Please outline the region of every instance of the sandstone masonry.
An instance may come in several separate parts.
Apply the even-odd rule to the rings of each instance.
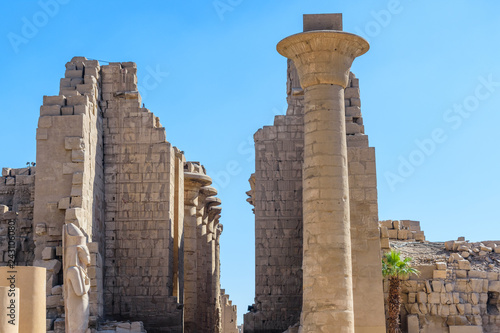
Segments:
[[[198,162],[186,162],[183,152],[166,141],[165,130],[156,116],[142,105],[137,88],[136,64],[131,62],[117,63],[101,66],[97,61],[75,56],[66,66],[65,77],[61,79],[59,96],[44,96],[37,131],[37,166],[19,169],[3,168],[0,183],[0,248],[4,265],[8,264],[7,232],[9,223],[16,225],[15,264],[46,267],[47,332],[64,332],[64,314],[62,258],[62,225],[73,223],[86,236],[90,257],[88,269],[90,320],[91,331],[150,332],[234,332],[236,307],[228,306],[229,296],[220,293],[220,236],[222,231],[220,202],[204,167]]]

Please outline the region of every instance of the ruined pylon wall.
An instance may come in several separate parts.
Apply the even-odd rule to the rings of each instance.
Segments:
[[[245,324],[249,332],[281,332],[299,320],[302,301],[302,182],[303,136],[303,117],[294,106],[300,106],[303,98],[292,98],[287,115],[275,117],[274,125],[262,128],[254,135],[256,154],[255,173],[252,177],[255,182],[251,199],[255,207],[255,254],[256,272],[255,283],[256,293],[254,309],[245,316]]]
[[[34,188],[35,171],[36,167],[14,169],[3,168],[0,180],[0,255],[3,260],[0,260],[0,266],[8,265],[9,259],[9,241],[11,236],[15,237],[15,260],[18,265],[29,266],[33,265],[35,245],[33,241],[33,235],[34,231],[33,222]]]
[[[229,295],[225,294],[225,290],[222,288],[220,297],[221,297],[222,322],[222,329],[221,333],[238,333],[237,320],[237,305],[232,305],[232,301],[229,299]]]
[[[287,116],[276,116],[274,126],[266,126],[255,133],[256,163],[256,173],[251,177],[252,189],[249,200],[255,207],[256,263],[256,292],[255,303],[251,312],[245,314],[245,332],[282,332],[299,321],[302,303],[302,176],[303,150],[303,93],[293,62],[288,59],[287,80],[287,99],[288,105]],[[356,330],[360,332],[378,332],[384,329],[384,320],[379,250],[380,246],[374,148],[368,147],[368,138],[364,133],[364,127],[360,107],[359,81],[351,72],[348,86],[345,90],[346,124],[349,174],[354,301]]]
[[[85,234],[90,256],[88,275],[89,279],[90,327],[94,328],[105,319],[143,321],[148,332],[188,332],[186,317],[194,331],[221,333],[223,328],[222,299],[220,292],[220,255],[219,240],[223,225],[219,223],[221,208],[216,189],[207,185],[212,182],[199,162],[186,163],[183,153],[166,141],[165,132],[158,118],[142,106],[137,87],[136,65],[132,63],[112,63],[101,67],[97,61],[76,56],[68,63],[58,96],[44,96],[37,131],[37,176],[34,167],[15,169],[4,168],[0,180],[0,243],[1,265],[9,265],[9,239],[14,239],[15,255],[14,264],[41,266],[47,269],[46,282],[47,332],[63,332],[65,327],[62,260],[62,230],[64,224],[73,223]],[[186,173],[209,180],[206,185],[198,188],[195,202],[185,201]],[[142,331],[140,323],[115,323],[102,326],[126,328]],[[236,320],[236,306],[227,311]],[[185,240],[189,240],[189,250],[185,251]],[[189,235],[185,230],[188,220],[190,229]],[[185,258],[193,259],[184,267]],[[187,298],[188,291],[197,298]],[[13,224],[15,230],[9,234],[9,228]]]
[[[179,223],[179,216],[175,215],[175,202],[181,205],[178,193],[183,191],[183,186],[175,181],[176,169],[183,157],[166,141],[165,130],[159,123],[159,119],[147,109],[141,107],[141,100],[137,90],[136,67],[134,63],[112,63],[102,68],[102,83],[104,123],[105,175],[106,201],[106,254],[105,289],[106,315],[122,320],[143,320],[148,330],[158,330],[175,327],[182,328],[182,311],[178,310],[178,298],[173,293],[174,269],[174,238],[175,222]]]
[[[47,267],[47,308],[48,328],[52,327],[52,322],[64,313],[64,305],[61,286],[63,282],[61,269],[62,259],[62,228],[65,223],[74,223],[87,237],[92,255],[92,264],[89,274],[92,288],[89,293],[90,305],[90,315],[95,318],[102,316],[103,310],[102,275],[102,261],[98,249],[104,249],[104,204],[102,115],[98,104],[99,98],[99,65],[97,61],[91,61],[81,57],[75,57],[66,66],[65,78],[61,79],[59,96],[44,96],[37,131],[37,157],[38,173],[35,180],[34,221],[36,230],[34,238],[36,244],[34,266]]]

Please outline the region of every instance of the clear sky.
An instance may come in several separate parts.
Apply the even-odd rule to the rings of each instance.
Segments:
[[[251,0],[167,1],[103,1],[43,0],[38,1],[11,1],[4,4],[0,21],[0,60],[3,79],[0,83],[0,167],[21,167],[35,159],[35,130],[43,95],[57,95],[65,63],[75,56],[110,61],[133,61],[137,63],[140,89],[145,105],[160,118],[170,142],[184,151],[188,160],[201,161],[214,179],[223,203],[222,222],[224,226],[221,243],[222,285],[238,307],[239,321],[254,297],[254,218],[245,193],[249,188],[247,181],[254,168],[252,135],[262,126],[272,124],[273,116],[285,111],[286,60],[275,51],[276,44],[284,37],[302,31],[302,14],[343,12],[344,30],[362,35],[371,43],[371,51],[355,60],[352,70],[359,77],[365,128],[372,146],[376,147],[380,219],[419,219],[429,241],[448,240],[461,236],[474,241],[500,238],[499,218],[495,208],[500,203],[499,184],[500,157],[498,152],[500,109],[500,4],[496,1],[411,1]]]

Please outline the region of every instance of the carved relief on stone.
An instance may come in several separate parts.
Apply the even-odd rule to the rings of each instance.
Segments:
[[[80,229],[72,223],[63,226],[63,243],[64,251],[63,255],[64,275],[64,295],[66,332],[77,333],[87,333],[91,331],[88,329],[89,315],[89,299],[88,292],[90,288],[90,280],[87,274],[87,267],[90,263],[90,256],[88,248],[86,244],[86,238]]]

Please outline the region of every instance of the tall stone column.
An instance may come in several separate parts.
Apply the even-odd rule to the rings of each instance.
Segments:
[[[216,288],[216,333],[222,333],[222,307],[221,300],[220,277],[220,236],[223,230],[223,225],[219,223],[218,217],[217,216],[214,222],[215,240],[215,272],[216,282],[215,280]]]
[[[217,328],[218,303],[220,284],[220,278],[217,274],[216,267],[218,264],[217,260],[218,258],[216,252],[216,235],[214,227],[220,217],[221,207],[215,207],[221,203],[219,198],[212,197],[206,199],[212,199],[207,205],[209,211],[208,236],[208,245],[210,265],[210,269],[209,273],[210,279],[210,307],[211,311],[210,318],[211,319],[210,326],[210,332],[220,333]]]
[[[303,301],[300,332],[354,333],[351,246],[350,235],[349,194],[345,121],[344,90],[348,83],[350,67],[354,59],[368,51],[370,45],[362,38],[353,34],[333,30],[319,30],[295,34],[284,39],[278,43],[277,49],[280,54],[294,61],[304,93],[305,106],[304,115],[303,214]]]
[[[208,198],[217,194],[217,190],[210,186],[205,186],[200,189],[200,198],[198,204],[198,218],[197,222],[198,230],[198,260],[200,264],[198,266],[198,304],[199,314],[202,325],[202,331],[209,332],[210,328],[210,282],[208,273],[210,269],[208,242],[208,211],[207,200]]]
[[[200,192],[201,187],[211,184],[211,178],[203,173],[193,172],[184,172],[184,201],[185,205],[184,220],[184,317],[185,333],[192,333],[199,332],[201,328],[199,326],[198,299],[200,295],[198,295],[198,263],[198,252],[197,209]]]
[[[207,284],[209,300],[208,309],[209,309],[208,316],[208,332],[216,332],[216,288],[215,265],[215,244],[214,221],[220,211],[220,207],[213,207],[221,204],[221,200],[213,196],[206,198],[206,208],[205,208],[207,216],[207,258],[206,256],[207,264]]]

